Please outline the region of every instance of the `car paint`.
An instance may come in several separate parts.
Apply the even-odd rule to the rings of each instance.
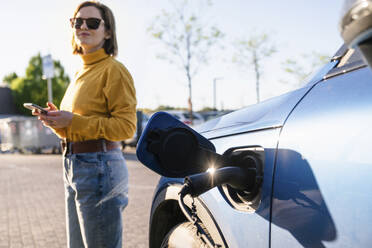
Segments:
[[[271,247],[320,247],[324,245],[328,247],[370,247],[372,231],[369,227],[372,222],[371,208],[372,202],[370,195],[372,188],[372,155],[371,151],[372,131],[372,71],[366,67],[319,83],[312,90],[299,104],[288,119],[283,128],[280,138],[274,183],[271,238]]]
[[[232,147],[247,146],[255,146],[264,148],[265,158],[264,176],[262,198],[259,208],[254,212],[245,212],[234,209],[221,194],[220,188],[214,188],[199,197],[217,224],[226,243],[227,247],[369,247],[372,232],[368,228],[372,221],[372,217],[369,213],[372,199],[369,195],[372,188],[370,177],[372,170],[372,153],[370,152],[372,136],[370,129],[372,125],[372,98],[371,69],[367,67],[344,73],[340,72],[329,78],[327,74],[339,62],[334,60],[322,68],[303,88],[205,123],[197,129],[215,145],[217,153],[221,154]],[[157,190],[163,189],[169,185],[182,183],[181,179],[161,178]]]

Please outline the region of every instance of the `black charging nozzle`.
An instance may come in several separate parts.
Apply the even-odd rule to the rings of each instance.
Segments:
[[[229,167],[225,167],[214,170],[209,170],[206,172],[193,175],[186,177],[184,181],[184,185],[180,192],[181,195],[185,195],[189,194],[193,197],[198,197],[198,196],[215,187],[224,184],[228,184],[232,187],[238,190],[244,190],[249,191],[254,187],[256,180],[256,170],[252,168],[246,168],[230,166]]]

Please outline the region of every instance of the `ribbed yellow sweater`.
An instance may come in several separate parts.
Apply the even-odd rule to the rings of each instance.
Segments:
[[[92,53],[81,56],[84,64],[82,69],[76,73],[75,80],[71,83],[66,91],[61,103],[60,109],[72,112],[73,116],[70,126],[62,129],[54,129],[55,133],[61,138],[66,138],[70,141],[81,141],[102,138],[113,141],[118,141],[127,139],[133,136],[136,129],[136,95],[132,77],[125,67],[119,62],[112,57],[106,54],[103,48]]]

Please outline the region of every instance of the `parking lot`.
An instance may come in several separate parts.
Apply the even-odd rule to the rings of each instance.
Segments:
[[[46,247],[51,248],[66,247],[65,219],[64,206],[64,195],[62,177],[62,160],[60,155],[39,155],[1,154],[0,159],[0,248],[33,247],[41,248]],[[133,150],[129,150],[124,153],[127,160],[130,176],[129,204],[123,213],[124,222],[123,247],[129,248],[134,247],[148,247],[148,224],[152,194],[159,177],[139,163]]]

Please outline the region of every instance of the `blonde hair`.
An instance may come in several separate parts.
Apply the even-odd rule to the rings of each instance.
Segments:
[[[99,2],[95,1],[85,1],[78,5],[78,6],[74,12],[73,17],[74,18],[75,18],[78,12],[84,7],[92,6],[97,8],[99,11],[104,22],[105,27],[105,31],[109,32],[110,38],[105,40],[103,47],[106,53],[112,56],[116,56],[118,53],[118,47],[117,43],[116,32],[115,21],[113,13],[107,6]],[[78,45],[75,41],[75,35],[73,32],[72,40],[72,44],[73,54],[83,54],[82,47]]]

